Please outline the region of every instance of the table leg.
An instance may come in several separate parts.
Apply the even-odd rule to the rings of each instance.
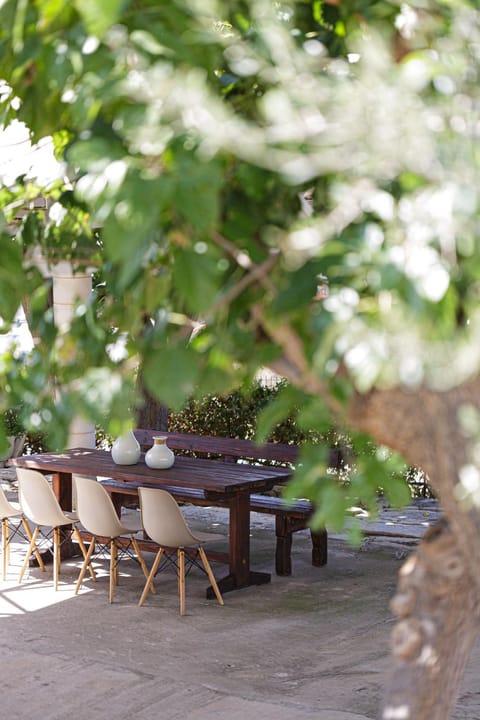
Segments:
[[[72,475],[69,473],[52,473],[52,489],[60,505],[63,510],[72,510],[73,501],[72,482]]]
[[[218,581],[218,586],[222,594],[229,591],[252,585],[267,584],[271,579],[270,573],[250,572],[250,499],[248,494],[242,493],[231,497],[229,505],[229,574]],[[215,598],[213,587],[208,586],[206,596],[210,599]]]
[[[71,473],[52,473],[52,489],[62,509],[70,511],[73,509],[73,486]],[[60,530],[61,544],[61,559],[66,559],[77,556],[81,554],[78,548],[78,544],[73,542],[71,537],[70,526],[66,526]]]

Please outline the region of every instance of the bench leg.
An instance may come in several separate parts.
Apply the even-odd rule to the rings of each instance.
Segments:
[[[328,541],[327,530],[321,530],[316,532],[311,531],[312,547],[312,565],[317,566],[322,566],[327,564]]]
[[[291,558],[292,536],[292,530],[287,517],[283,514],[275,515],[276,535],[276,546],[275,561],[276,575],[285,576],[291,575]]]
[[[293,532],[302,529],[306,525],[294,521],[284,514],[277,514],[275,523],[276,527],[276,543],[275,566],[277,575],[287,576],[291,575],[292,569],[291,559],[292,537]],[[312,565],[317,567],[327,564],[328,546],[328,537],[326,529],[318,531],[311,531],[312,549]]]

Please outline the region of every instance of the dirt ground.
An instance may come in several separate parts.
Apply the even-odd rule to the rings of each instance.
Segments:
[[[216,720],[243,720],[248,716],[261,720],[373,720],[379,717],[383,686],[388,668],[388,642],[393,620],[387,605],[394,591],[398,569],[415,541],[369,536],[360,549],[350,547],[342,537],[330,536],[328,564],[322,568],[312,567],[310,560],[311,543],[307,530],[294,536],[292,577],[277,577],[274,573],[274,541],[273,518],[253,514],[251,543],[253,568],[272,572],[271,584],[225,594],[225,607],[205,598],[206,578],[195,569],[187,578],[187,615],[179,617],[176,581],[172,572],[162,573],[156,580],[157,591],[141,609],[137,604],[144,580],[136,563],[125,561],[113,606],[108,603],[107,563],[98,561],[100,576],[94,585],[88,578],[77,597],[73,591],[80,564],[78,558],[62,564],[61,587],[55,594],[51,585],[51,566],[45,575],[33,567],[20,587],[16,582],[25,546],[15,545],[7,582],[0,582],[0,650],[2,659],[2,717],[19,715],[30,720],[55,720],[70,715],[77,720],[112,718],[119,720]],[[480,720],[480,696],[477,689],[480,651],[477,646],[472,657],[454,716],[455,720]],[[227,515],[224,510],[184,507],[190,525],[227,534]],[[223,568],[217,565],[214,570],[220,578]]]

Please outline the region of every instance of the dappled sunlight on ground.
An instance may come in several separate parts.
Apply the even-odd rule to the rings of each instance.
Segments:
[[[26,547],[19,545],[11,550],[12,554],[11,563],[8,568],[6,581],[0,581],[0,619],[25,613],[34,612],[80,596],[95,591],[97,583],[99,589],[108,592],[109,574],[108,561],[92,562],[98,580],[94,583],[87,574],[77,596],[75,594],[75,587],[81,566],[81,558],[78,562],[68,561],[63,563],[59,579],[58,590],[54,591],[52,573],[53,569],[51,564],[46,564],[46,571],[42,572],[39,568],[29,568],[21,584],[19,584],[18,579]],[[120,568],[120,583],[132,576],[129,567]]]
[[[6,582],[4,587],[0,592],[0,618],[3,618],[24,613],[37,611],[64,601],[75,598],[74,589],[74,583],[60,583],[57,591],[54,590],[52,583],[44,580],[33,579],[25,581],[20,585],[16,582]],[[81,592],[89,592],[89,590],[82,589]]]

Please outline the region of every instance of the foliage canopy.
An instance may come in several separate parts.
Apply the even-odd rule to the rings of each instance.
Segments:
[[[63,445],[70,419],[80,413],[115,430],[135,398],[134,368],[140,366],[147,389],[164,404],[178,409],[190,395],[224,394],[252,379],[260,366],[270,366],[291,381],[260,421],[263,437],[297,406],[299,427],[321,432],[344,423],[344,411],[353,393],[367,393],[374,388],[403,387],[413,392],[422,385],[441,392],[467,380],[479,369],[479,126],[480,10],[467,0],[395,2],[254,1],[174,0],[168,3],[127,0],[76,2],[4,0],[0,8],[0,75],[5,81],[1,107],[4,125],[16,118],[28,124],[34,140],[52,134],[58,158],[65,164],[65,180],[40,189],[26,176],[0,186],[1,229],[0,310],[6,332],[21,301],[29,296],[31,328],[41,340],[27,358],[8,353],[1,359],[2,406],[23,404],[27,426],[48,429],[52,445]],[[44,280],[33,259],[38,246],[53,265],[63,258],[95,270],[95,292],[89,305],[79,307],[68,335],[54,326]],[[312,495],[326,464],[321,448],[306,447],[301,481]],[[357,476],[357,493],[369,500],[381,461]],[[32,211],[19,218],[18,209],[40,193],[52,203],[47,211]],[[326,504],[335,509],[348,502],[332,484]],[[328,298],[322,300],[317,288],[328,283]],[[397,485],[391,484],[391,495],[403,499]]]

